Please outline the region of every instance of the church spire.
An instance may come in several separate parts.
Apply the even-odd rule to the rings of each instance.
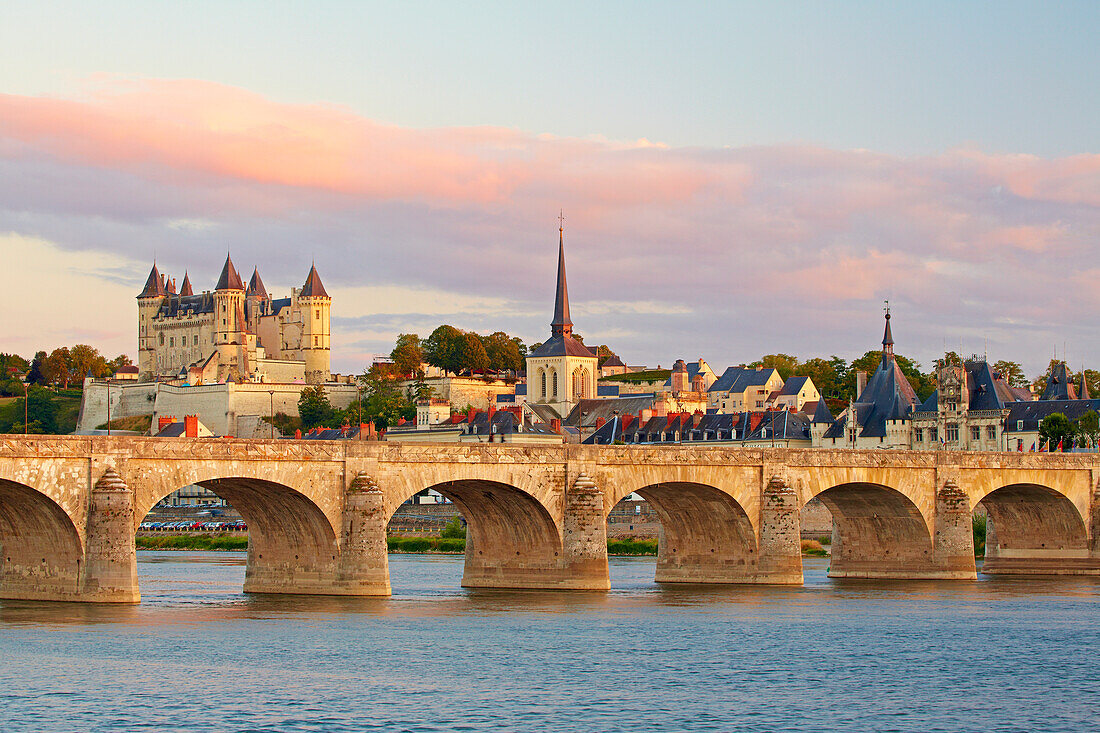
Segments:
[[[891,318],[889,305],[889,301],[884,301],[885,321],[885,329],[882,343],[883,349],[884,360],[893,360],[894,341],[892,335],[890,321]]]
[[[564,215],[559,215],[559,254],[554,316],[551,326],[552,336],[570,337],[572,333],[572,322],[570,318],[563,237],[563,231]]]

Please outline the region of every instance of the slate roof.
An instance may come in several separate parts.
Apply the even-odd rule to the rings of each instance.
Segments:
[[[811,422],[814,424],[827,423],[832,423],[835,419],[829,410],[824,398],[821,398],[817,403]]]
[[[283,298],[279,299],[271,300],[271,312],[276,315],[284,308],[290,307],[292,302],[291,298]]]
[[[595,358],[591,350],[571,335],[554,335],[535,350],[529,353],[527,357],[543,357],[567,356]]]
[[[201,293],[203,294],[186,296],[180,295],[167,296],[161,304],[155,316],[157,318],[174,318],[192,311],[196,314],[214,313],[214,299],[212,293]]]
[[[1055,366],[1055,367],[1050,377],[1048,378],[1046,386],[1040,400],[1046,401],[1051,400],[1077,400],[1076,389],[1070,380],[1066,364],[1063,362]]]
[[[740,393],[745,391],[749,387],[765,385],[776,370],[772,368],[763,368],[758,370],[754,367],[729,367],[723,373],[709,388],[708,393],[715,392],[727,392]]]
[[[810,440],[810,421],[803,415],[787,411],[757,411],[751,412],[696,415],[679,413],[663,417],[655,417],[639,427],[635,415],[615,416],[585,440],[585,444],[609,445],[618,441],[629,444],[719,442],[766,440]],[[677,430],[681,434],[677,440]]]
[[[185,276],[179,294],[182,296],[190,296],[194,294],[191,282],[190,282],[188,273],[185,270]]]
[[[1050,415],[1056,413],[1062,413],[1073,422],[1091,410],[1100,412],[1100,399],[1075,400],[1036,400],[1015,402],[1009,405],[1009,412],[1006,418],[1004,432],[1009,433],[1022,432],[1032,432],[1038,430],[1040,422]],[[1020,421],[1024,422],[1023,427],[1019,427]]]
[[[215,290],[245,290],[245,287],[231,260],[230,256],[227,253],[227,258],[216,286]]]
[[[625,365],[617,355],[613,354],[603,363],[602,367],[625,367]]]
[[[144,297],[163,296],[165,291],[162,278],[155,263],[154,263],[148,277],[142,292],[137,297],[141,298]]]
[[[964,366],[968,391],[968,410],[981,411],[993,411],[1002,410],[1009,404],[1020,400],[1017,393],[986,361],[966,361]],[[937,412],[938,408],[938,389],[915,410],[919,413]]]
[[[608,397],[607,398],[620,396],[620,385],[610,384],[603,385],[597,384],[597,396],[600,397]]]
[[[563,229],[559,227],[559,256],[557,274],[554,315],[551,325],[552,335],[567,335],[573,325],[570,317],[563,238]]]
[[[780,396],[789,396],[798,395],[811,378],[804,376],[792,376],[786,380],[782,388],[779,393]]]
[[[186,424],[180,420],[167,425],[157,433],[155,437],[171,437],[173,438],[184,437],[186,430]]]
[[[299,295],[306,297],[330,297],[325,289],[317,272],[315,266],[311,265],[311,269]]]
[[[854,418],[860,429],[859,437],[886,437],[886,421],[906,419],[918,404],[916,395],[897,362],[884,351],[882,361],[855,402],[850,406],[847,417],[836,420],[824,435],[825,438],[843,438],[846,421]]]
[[[653,409],[655,397],[652,393],[638,395],[634,394],[614,398],[594,399],[590,398],[579,400],[563,421],[563,425],[580,426],[581,413],[587,413],[584,419],[584,426],[594,425],[597,419],[611,420],[615,415],[616,410],[622,415],[628,414],[637,415],[644,409]]]

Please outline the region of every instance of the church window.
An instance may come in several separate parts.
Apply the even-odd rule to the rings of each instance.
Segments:
[[[987,427],[987,437],[991,440],[995,440],[997,436],[996,434],[996,430],[995,426],[991,425]]]
[[[540,399],[546,400],[545,399],[547,395],[547,390],[546,375],[544,371],[540,369],[538,373],[538,377],[540,385],[539,392]]]
[[[552,375],[552,397],[557,399],[558,391],[558,376],[556,370]]]
[[[958,442],[959,438],[959,432],[958,425],[954,423],[948,423],[945,427],[945,440],[948,442]]]

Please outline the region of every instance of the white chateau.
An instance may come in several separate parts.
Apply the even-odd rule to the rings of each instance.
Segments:
[[[226,382],[291,382],[324,383],[330,378],[330,298],[312,265],[303,287],[292,289],[289,298],[271,299],[256,269],[247,289],[228,255],[215,289],[195,294],[186,272],[178,293],[173,280],[162,275],[154,264],[138,300],[138,367],[142,380],[181,379],[192,385]]]
[[[563,229],[559,227],[559,254],[554,315],[551,325],[551,337],[528,355],[526,361],[528,403],[548,406],[561,418],[566,417],[580,400],[595,397],[597,393],[598,359],[592,351],[572,335],[573,324],[570,317],[563,238]]]

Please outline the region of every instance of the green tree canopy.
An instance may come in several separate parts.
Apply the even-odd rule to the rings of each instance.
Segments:
[[[1029,383],[1021,365],[1016,362],[1004,360],[996,361],[992,366],[993,370],[1001,375],[1008,383],[1011,387],[1027,387]]]
[[[478,370],[484,370],[489,368],[489,358],[480,337],[474,333],[464,333],[456,345],[456,367],[453,371],[460,372]]]
[[[759,360],[750,364],[749,367],[761,366],[765,368],[773,368],[777,370],[781,378],[784,380],[797,373],[799,368],[799,361],[796,357],[786,354],[779,353],[766,355]]]
[[[459,341],[464,342],[464,336],[462,332],[450,325],[441,325],[435,329],[423,343],[424,358],[427,363],[446,372],[457,372]]]
[[[1096,411],[1090,410],[1077,420],[1077,443],[1079,447],[1086,448],[1091,448],[1096,446],[1098,437],[1100,437],[1100,416]]]
[[[398,372],[404,376],[416,376],[421,370],[421,365],[424,361],[424,352],[419,337],[415,334],[399,334],[395,346],[391,353],[391,357]]]
[[[364,374],[360,376],[359,380],[363,387],[363,400],[362,405],[364,421],[373,421],[378,429],[385,429],[397,424],[402,418],[409,420],[415,418],[415,406],[398,386],[396,375],[382,365],[374,365]]]
[[[1073,446],[1077,431],[1077,426],[1070,421],[1065,414],[1058,412],[1050,415],[1041,422],[1039,432],[1041,442],[1048,443],[1050,451],[1055,451],[1060,441],[1063,446],[1063,451],[1068,450]]]
[[[332,406],[322,385],[316,385],[303,388],[298,401],[299,413],[303,430],[307,430],[317,427],[336,427],[344,422],[345,416],[343,411],[338,410]]]
[[[524,357],[521,351],[522,343],[518,338],[514,338],[503,332],[498,331],[482,338],[482,343],[488,359],[488,368],[497,371],[511,371],[518,372],[524,369]]]

